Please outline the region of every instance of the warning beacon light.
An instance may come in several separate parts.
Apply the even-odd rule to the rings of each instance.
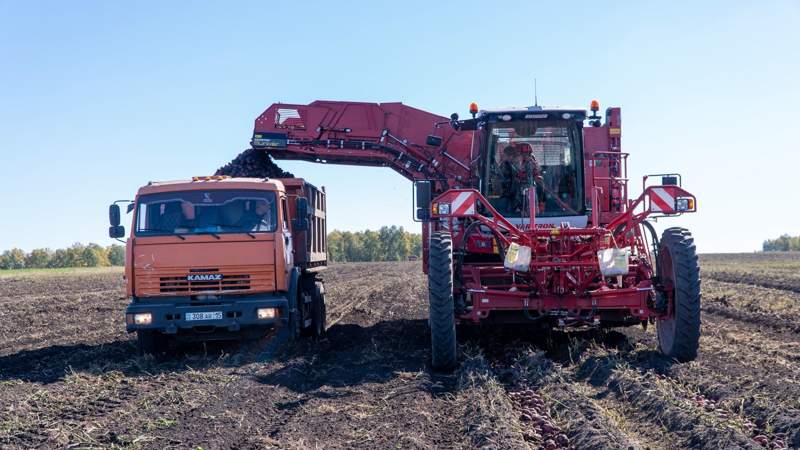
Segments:
[[[478,106],[476,102],[472,102],[469,107],[469,111],[474,119],[478,112]]]
[[[589,116],[591,126],[596,127],[600,127],[600,118],[597,114],[599,110],[599,102],[596,100],[591,100],[590,107],[592,114],[593,115]]]

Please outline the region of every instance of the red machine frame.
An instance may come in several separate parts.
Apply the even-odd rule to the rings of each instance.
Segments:
[[[680,176],[667,176],[660,185],[644,186],[642,194],[632,202],[628,200],[627,153],[621,152],[621,108],[607,108],[603,124],[593,101],[591,117],[579,109],[546,110],[538,107],[481,113],[471,104],[472,119],[459,120],[456,114],[449,119],[397,103],[375,103],[316,101],[308,105],[274,104],[256,119],[252,144],[278,159],[292,159],[323,163],[389,167],[415,182],[429,182],[433,193],[432,205],[449,204],[448,214],[439,214],[438,207],[423,217],[424,269],[427,273],[428,238],[433,232],[450,231],[455,249],[454,290],[457,321],[481,322],[514,310],[517,320],[553,319],[559,326],[644,323],[672,315],[671,285],[656,283],[654,259],[643,231],[648,217],[677,215],[696,211],[696,198],[680,186]],[[537,225],[533,207],[527,225],[516,226],[501,215],[477,189],[481,178],[481,163],[485,149],[485,133],[480,121],[497,114],[566,117],[589,123],[583,126],[584,184],[588,219],[586,227],[573,227],[568,224]],[[602,275],[597,253],[610,248],[629,249],[629,273],[617,276]],[[503,266],[503,251],[512,244],[529,247],[533,256],[527,271],[512,271]],[[529,201],[533,204],[536,189],[529,189]],[[481,255],[485,258],[470,259],[470,255]],[[667,300],[658,304],[660,294]]]

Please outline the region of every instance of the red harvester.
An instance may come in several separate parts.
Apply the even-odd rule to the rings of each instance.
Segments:
[[[700,329],[700,276],[692,235],[684,228],[667,228],[659,238],[648,220],[696,211],[696,198],[681,187],[680,174],[645,175],[642,195],[630,200],[626,164],[628,154],[621,151],[621,108],[608,108],[602,121],[597,101],[592,101],[590,110],[532,107],[480,111],[475,103],[470,105],[471,118],[461,121],[456,113],[449,119],[397,103],[316,101],[308,105],[274,104],[257,118],[251,144],[278,159],[293,159],[324,163],[389,167],[415,182],[416,219],[422,222],[424,249],[423,267],[429,278],[430,321],[432,341],[432,365],[439,370],[455,366],[457,323],[537,323],[551,327],[656,325],[661,352],[682,361],[696,358]]]

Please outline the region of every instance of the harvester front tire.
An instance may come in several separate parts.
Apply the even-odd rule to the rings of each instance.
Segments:
[[[660,274],[661,282],[670,281],[674,287],[674,296],[673,313],[671,318],[657,321],[657,331],[660,351],[664,354],[683,362],[694,360],[698,353],[701,322],[701,298],[699,264],[693,237],[689,231],[683,228],[674,227],[664,231],[659,244]]]
[[[457,359],[457,350],[453,290],[453,262],[452,239],[449,233],[443,232],[432,233],[430,240],[428,273],[429,289],[429,321],[431,332],[431,351],[432,369],[442,371],[449,371],[455,367]]]

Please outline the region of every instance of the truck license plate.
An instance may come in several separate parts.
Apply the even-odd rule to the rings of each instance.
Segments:
[[[221,311],[214,312],[204,312],[186,313],[185,317],[187,321],[212,320],[219,320],[223,318],[223,315]]]

